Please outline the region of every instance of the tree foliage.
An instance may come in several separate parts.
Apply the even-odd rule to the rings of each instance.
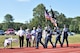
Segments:
[[[37,27],[38,25],[42,25],[43,28],[45,24],[45,16],[44,18],[45,6],[43,4],[39,4],[38,6],[33,9],[33,18],[30,23],[31,29],[33,26]]]
[[[4,17],[4,22],[13,22],[13,20],[14,20],[12,15],[8,14],[7,13]]]
[[[7,13],[4,17],[4,22],[3,29],[6,30],[9,28],[13,28],[13,22],[14,24],[13,20],[14,20],[12,15],[8,14]]]

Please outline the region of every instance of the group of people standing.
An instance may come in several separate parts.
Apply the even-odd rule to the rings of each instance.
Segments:
[[[66,25],[64,25],[64,27],[61,33],[61,31],[59,27],[55,27],[53,31],[50,26],[47,26],[47,27],[46,26],[44,30],[42,30],[42,27],[40,25],[36,28],[34,26],[32,30],[29,29],[27,29],[26,32],[22,29],[22,27],[20,27],[20,30],[18,31],[18,35],[19,35],[19,43],[20,43],[20,48],[22,48],[24,43],[24,35],[26,35],[26,47],[31,47],[31,45],[32,45],[32,47],[36,47],[37,50],[39,48],[39,43],[41,43],[43,47],[43,48],[47,48],[48,42],[50,42],[52,46],[52,48],[55,48],[56,47],[56,45],[59,40],[60,46],[63,47],[63,44],[65,39],[67,43],[67,48],[69,45],[68,45],[68,32],[69,31],[68,28],[66,27]],[[55,32],[56,40],[55,43],[52,42],[52,36],[54,31]],[[61,35],[62,35],[62,42],[60,38],[61,38]],[[42,38],[43,38],[43,41],[42,41]],[[31,44],[32,41],[32,44]],[[43,41],[45,41],[43,42]]]

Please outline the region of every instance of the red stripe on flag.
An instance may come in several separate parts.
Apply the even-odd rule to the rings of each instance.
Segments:
[[[51,17],[47,11],[45,11],[45,17],[46,19],[51,21],[51,23],[55,24],[53,25],[57,27],[57,24],[55,19]]]
[[[55,19],[53,18],[51,18],[51,21],[54,25],[55,26],[57,27],[57,24]]]
[[[52,18],[48,15],[50,14],[46,11],[45,12],[45,17],[48,21],[49,20]]]

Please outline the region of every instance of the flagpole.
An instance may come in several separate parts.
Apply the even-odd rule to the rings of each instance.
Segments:
[[[50,4],[50,8],[51,10],[51,6]]]
[[[46,18],[46,26],[48,26],[48,22]]]
[[[45,21],[45,26],[48,26],[48,23],[46,18]],[[47,11],[45,8],[45,13]]]

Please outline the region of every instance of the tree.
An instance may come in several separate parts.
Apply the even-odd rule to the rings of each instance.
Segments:
[[[4,17],[4,22],[13,22],[13,20],[14,20],[12,15],[8,14],[7,13]]]
[[[39,4],[38,6],[33,9],[33,18],[30,23],[30,26],[33,27],[33,26],[37,27],[39,24],[42,25],[43,28],[45,25],[45,18],[44,14],[45,10],[45,6],[43,4]]]
[[[58,24],[58,25],[61,29],[65,23],[66,25],[65,21],[66,23],[66,16],[62,13],[61,13],[56,16],[56,17]]]
[[[3,25],[1,23],[0,26],[0,30],[2,30]]]
[[[79,16],[75,17],[72,21],[74,22],[75,31],[76,33],[80,33],[80,29],[79,31],[80,25],[80,17]]]
[[[21,25],[22,27],[23,23],[14,23],[14,27],[12,27],[16,30],[19,30],[20,28]]]
[[[9,28],[13,28],[14,27],[13,22],[14,24],[13,20],[14,20],[12,15],[8,14],[7,13],[4,17],[4,23],[6,24],[3,25],[3,29],[6,30]]]

